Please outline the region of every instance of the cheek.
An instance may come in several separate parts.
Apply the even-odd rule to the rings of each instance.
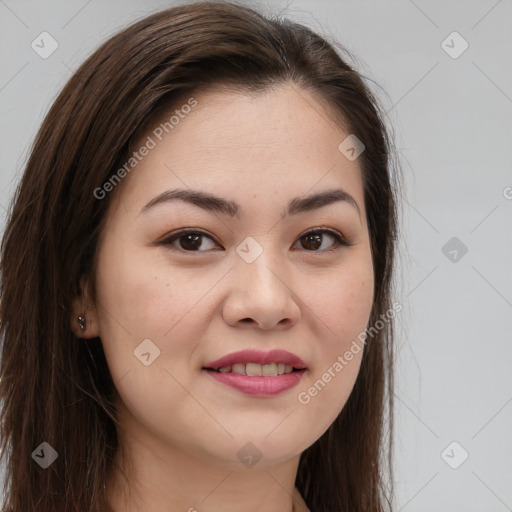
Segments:
[[[105,352],[113,373],[118,369],[119,373],[131,367],[136,360],[133,352],[144,339],[150,339],[158,346],[158,339],[162,330],[171,328],[174,315],[180,314],[179,308],[182,303],[171,296],[175,291],[174,287],[166,285],[162,280],[162,276],[155,276],[154,266],[143,260],[131,249],[114,242],[114,236],[102,247],[97,272],[97,305],[99,329]],[[174,302],[175,308],[168,307],[170,300]]]
[[[181,277],[180,272],[170,270],[170,266],[165,264],[161,254],[153,250],[149,258],[147,249],[133,248],[114,241],[114,236],[102,249],[97,274],[100,327],[106,333],[113,330],[133,340],[155,337],[159,338],[173,326],[185,314],[194,295]],[[112,336],[104,336],[110,340]]]
[[[371,312],[373,300],[373,281],[370,279],[362,278],[355,275],[340,279],[337,289],[333,289],[329,295],[329,299],[325,305],[325,309],[327,317],[327,321],[333,332],[333,343],[328,343],[327,346],[336,346],[339,350],[348,344],[351,340],[355,338],[366,328]]]
[[[337,272],[331,274],[328,287],[324,287],[324,293],[320,293],[321,287],[311,287],[318,294],[310,299],[315,304],[314,311],[318,319],[316,333],[318,341],[315,345],[314,365],[308,378],[301,384],[296,393],[297,402],[303,407],[304,421],[308,418],[316,418],[315,422],[309,421],[311,430],[310,435],[319,437],[330,425],[342,410],[352,390],[357,378],[364,350],[361,334],[367,329],[373,302],[373,270],[370,255],[366,254],[352,260]]]
[[[225,269],[202,268],[195,271],[191,280],[191,269],[180,270],[170,265],[159,251],[153,251],[148,258],[148,250],[118,250],[115,243],[105,245],[97,271],[99,327],[105,353],[113,378],[121,378],[129,370],[138,372],[145,367],[137,357],[141,343],[145,340],[152,340],[146,345],[157,354],[150,368],[175,368],[179,361],[189,360],[201,338],[200,330],[204,329],[205,321],[199,321],[205,316],[202,298],[212,291],[225,273]]]
[[[322,332],[318,339],[322,341],[322,353],[330,357],[338,351],[349,345],[367,326],[373,305],[374,279],[371,257],[369,250],[356,253],[335,271],[331,271],[324,277],[308,281],[310,292],[310,301],[313,305],[314,313],[322,321],[316,324]]]
[[[180,272],[161,261],[163,257],[148,258],[146,254],[126,251],[124,257],[106,245],[97,273],[100,335],[113,381],[124,406],[143,425],[170,425],[178,409],[187,417],[204,420],[204,411],[187,398],[193,366],[192,359],[200,340],[205,336],[200,334],[205,324],[197,319],[202,310],[200,299],[220,280],[221,273],[210,270],[204,272],[203,276],[195,274],[194,279],[190,281],[190,271]]]

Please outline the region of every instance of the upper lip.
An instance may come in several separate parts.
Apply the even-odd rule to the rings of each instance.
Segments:
[[[262,365],[273,363],[283,363],[291,366],[297,369],[306,369],[306,364],[302,359],[296,355],[287,351],[275,349],[270,351],[246,350],[231,353],[216,360],[206,363],[203,368],[218,370],[220,368],[239,363],[254,363]]]

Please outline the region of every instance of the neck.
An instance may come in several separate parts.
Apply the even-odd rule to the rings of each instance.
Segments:
[[[186,446],[157,439],[139,426],[119,433],[121,449],[116,465],[124,471],[115,470],[107,485],[106,492],[114,512],[160,512],[164,510],[190,512],[240,512],[293,512],[294,485],[300,456],[275,464],[271,464],[262,459],[249,469],[230,459],[220,460],[208,454],[195,452],[193,446]],[[233,445],[244,444],[234,440]],[[237,452],[234,445],[233,454]]]

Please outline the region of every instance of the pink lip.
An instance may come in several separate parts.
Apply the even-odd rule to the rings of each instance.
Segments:
[[[238,363],[254,363],[262,365],[273,363],[283,363],[291,366],[297,369],[306,369],[306,364],[302,359],[294,354],[283,350],[276,350],[278,349],[265,352],[254,350],[245,350],[232,353],[222,357],[214,361],[207,363],[202,367],[205,369],[212,369],[217,370],[220,368]],[[274,379],[278,377],[270,377]]]
[[[202,369],[218,381],[237,390],[249,395],[262,397],[269,396],[273,396],[283,392],[297,385],[306,371],[305,369],[294,371],[292,373],[275,376],[250,376],[231,373],[222,373],[211,370]]]

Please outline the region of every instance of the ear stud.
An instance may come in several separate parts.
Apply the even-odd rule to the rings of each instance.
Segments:
[[[77,319],[77,322],[82,332],[85,330],[85,324],[86,320],[84,316],[80,315]]]

